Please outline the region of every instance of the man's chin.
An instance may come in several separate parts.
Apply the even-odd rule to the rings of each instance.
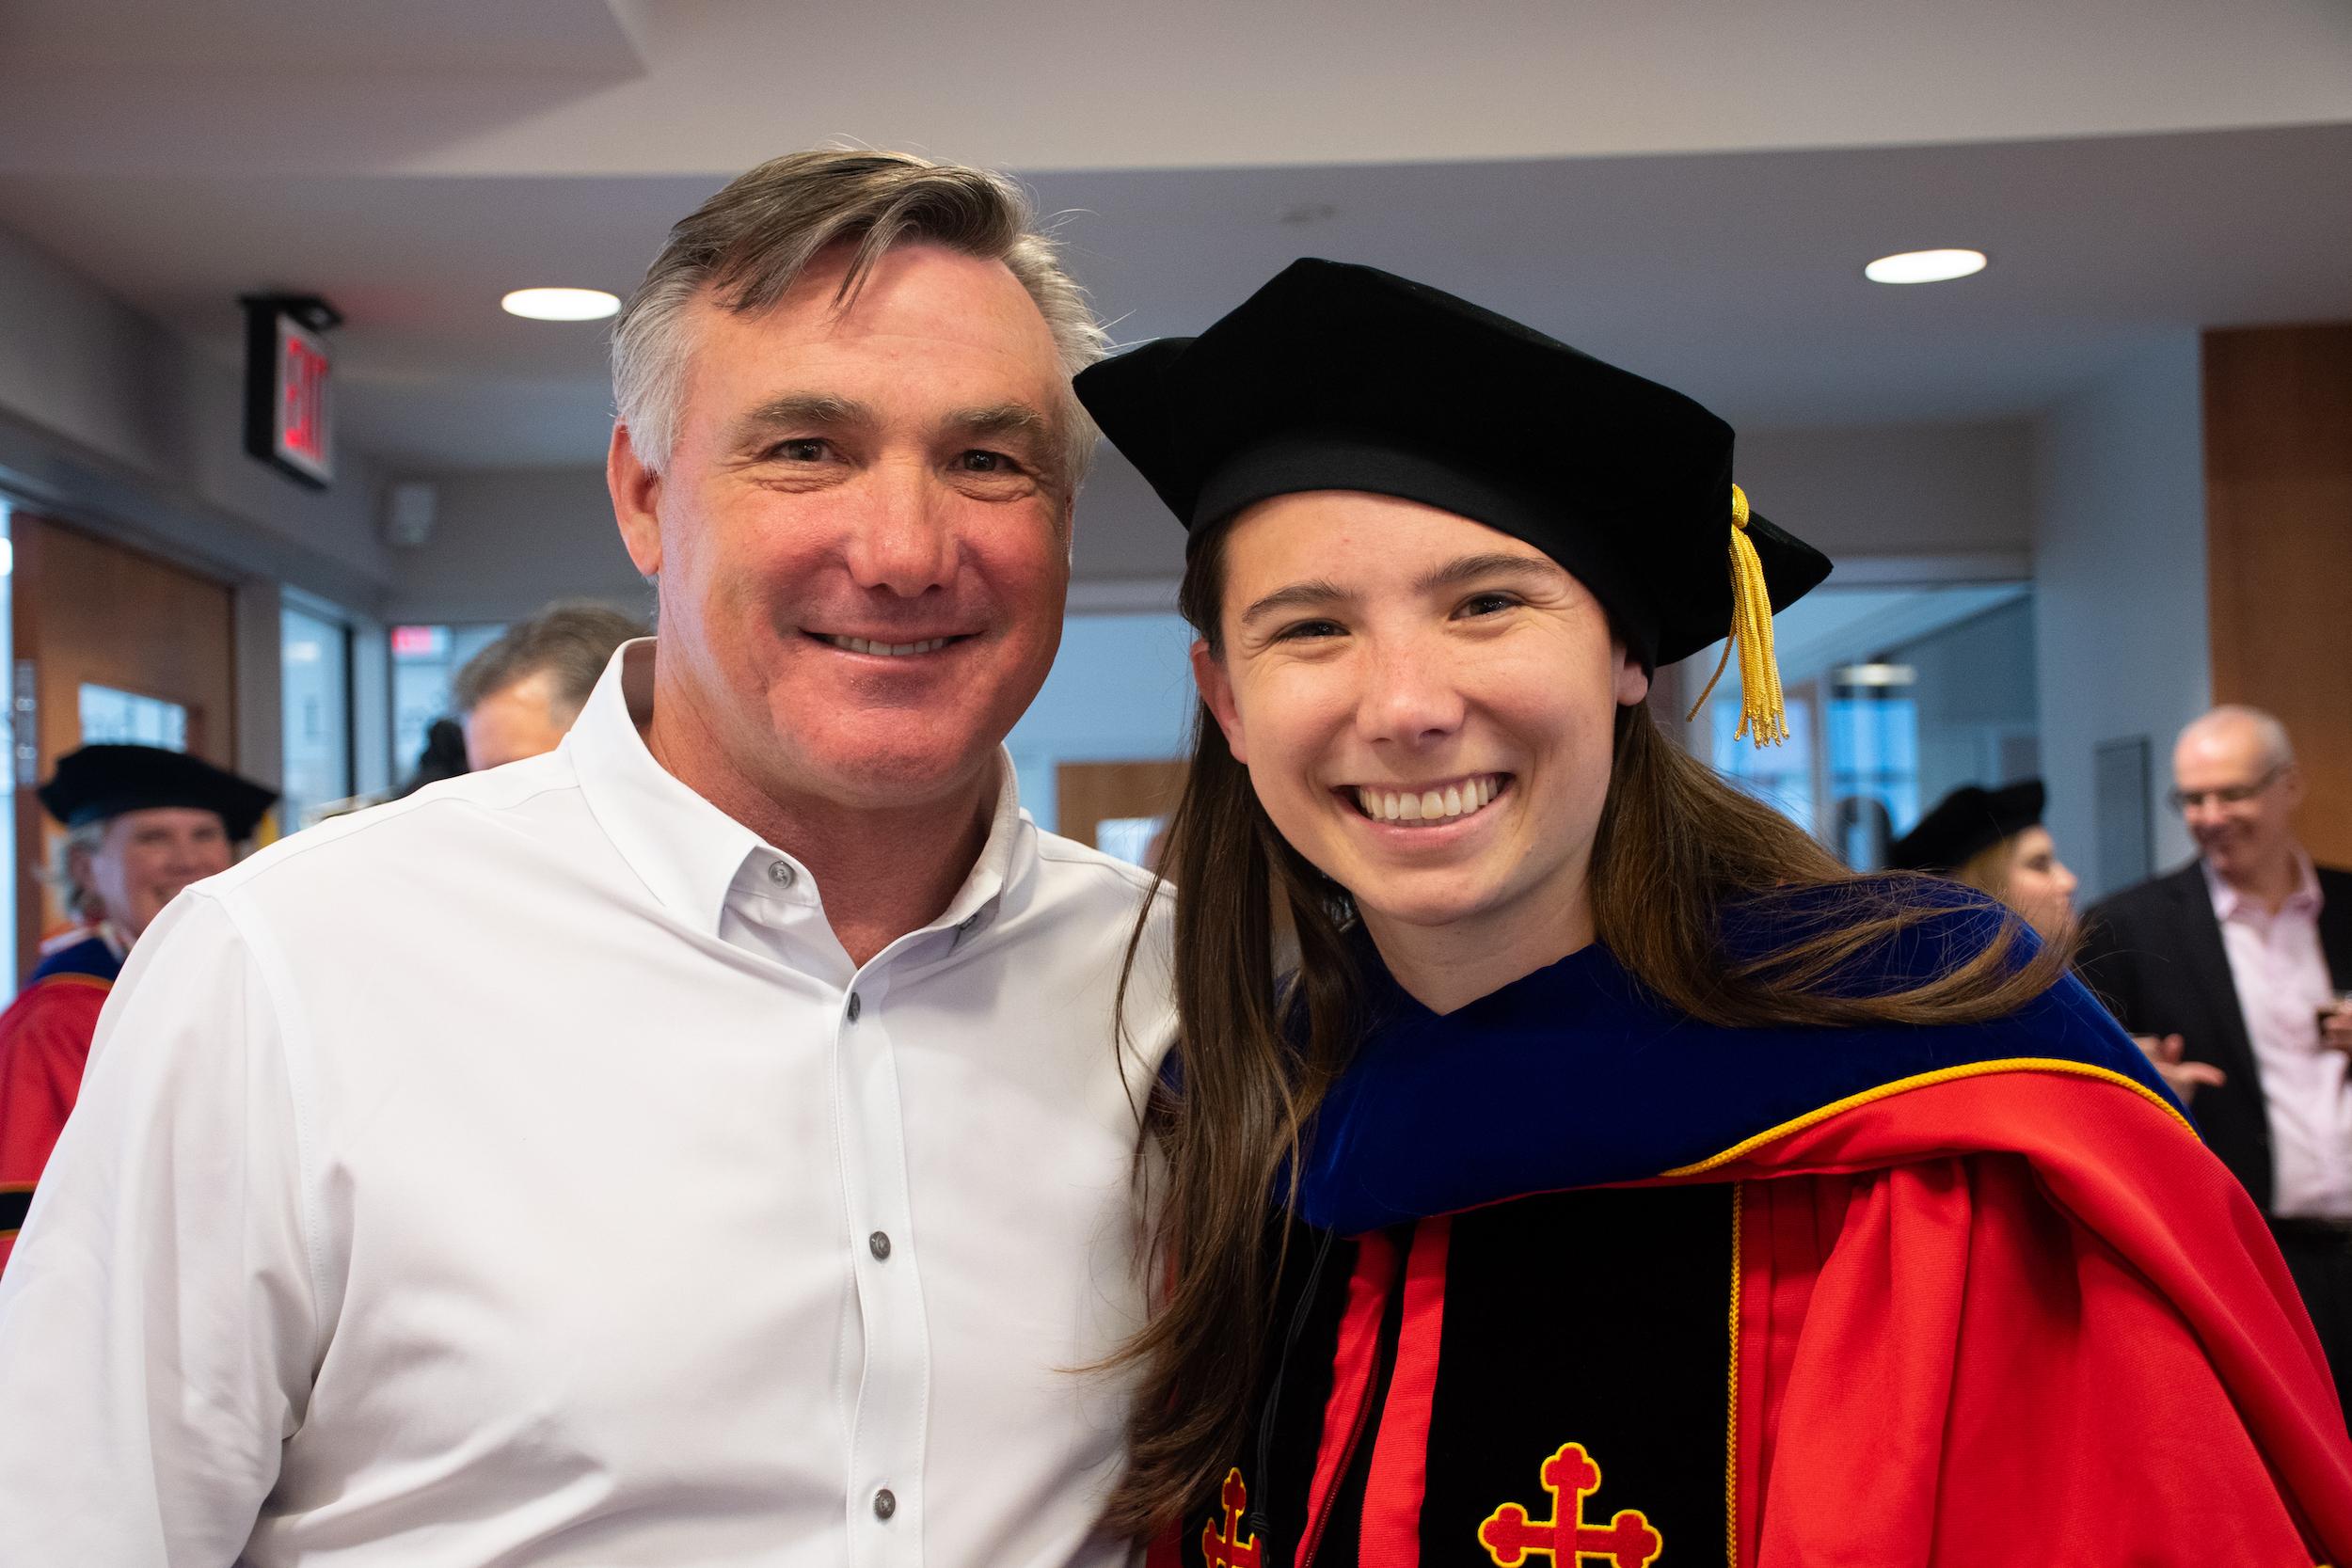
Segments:
[[[998,744],[992,742],[977,748],[945,754],[935,752],[872,748],[830,759],[831,765],[812,769],[818,791],[838,804],[853,808],[889,810],[949,804],[963,795],[994,794]]]

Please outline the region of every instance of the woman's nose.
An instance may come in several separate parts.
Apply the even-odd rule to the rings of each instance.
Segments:
[[[1368,663],[1365,687],[1359,705],[1359,726],[1367,738],[1406,745],[1423,744],[1450,734],[1461,726],[1466,705],[1442,653],[1416,640],[1375,649]]]

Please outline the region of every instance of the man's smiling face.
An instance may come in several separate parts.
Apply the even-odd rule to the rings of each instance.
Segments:
[[[1047,324],[1006,266],[918,242],[884,253],[846,311],[835,303],[847,253],[824,255],[771,309],[742,316],[700,300],[687,313],[691,343],[673,451],[653,488],[655,525],[623,526],[638,568],[660,573],[663,691],[681,693],[733,770],[773,800],[893,808],[948,800],[987,775],[996,747],[1040,688],[1057,648],[1068,575],[1067,382]]]

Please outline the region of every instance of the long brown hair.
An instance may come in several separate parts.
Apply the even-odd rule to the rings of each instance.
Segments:
[[[1288,1244],[1284,1172],[1295,1172],[1317,1106],[1359,1037],[1359,981],[1344,934],[1355,914],[1347,893],[1295,851],[1271,823],[1214,719],[1200,706],[1186,785],[1164,840],[1161,874],[1175,886],[1174,972],[1180,1031],[1175,1083],[1155,1090],[1145,1118],[1165,1184],[1152,1198],[1153,1256],[1168,1272],[1168,1294],[1119,1358],[1140,1369],[1126,1471],[1106,1510],[1112,1528],[1143,1534],[1164,1527],[1217,1477],[1242,1437],[1283,1249],[1265,1247],[1270,1223]],[[1594,844],[1589,882],[1597,941],[1668,1006],[1720,1026],[1978,1022],[2011,1012],[2050,988],[2065,968],[2063,942],[2018,963],[2019,922],[1965,962],[1919,984],[1877,994],[1836,994],[1823,989],[1841,970],[1900,930],[1951,911],[1911,878],[1857,879],[1784,816],[1738,790],[1661,736],[1645,705],[1619,708],[1611,778]],[[1724,954],[1718,933],[1724,910],[1834,884],[1853,883],[1824,920],[1822,899],[1794,899],[1775,950],[1736,962]],[[1219,657],[1225,527],[1196,545],[1180,594],[1181,610]],[[1286,930],[1295,946],[1295,970],[1286,981],[1277,971]],[[1144,929],[1140,921],[1127,957],[1131,972]]]

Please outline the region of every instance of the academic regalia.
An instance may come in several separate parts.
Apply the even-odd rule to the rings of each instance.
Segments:
[[[130,940],[109,923],[54,939],[15,1001],[0,1016],[0,1268],[4,1268],[31,1203],[34,1187],[73,1107],[104,998],[121,968]],[[69,830],[142,809],[177,807],[217,813],[231,843],[250,837],[278,794],[263,786],[184,753],[139,745],[94,744],[66,754],[38,793],[40,803]]]
[[[2005,1019],[1968,1027],[1721,1028],[1675,1013],[1595,943],[1440,1018],[1401,990],[1358,927],[1364,1032],[1309,1129],[1288,1228],[1275,1219],[1279,1292],[1254,1390],[1200,1389],[1200,1400],[1248,1399],[1246,1439],[1152,1554],[1158,1565],[1624,1568],[1729,1561],[1743,1568],[2352,1562],[2352,1449],[2319,1346],[2262,1221],[2128,1037],[2072,978]],[[1188,551],[1259,501],[1301,491],[1359,491],[1427,504],[1534,546],[1593,593],[1629,653],[1649,670],[1726,639],[1740,664],[1743,732],[1767,744],[1787,735],[1770,617],[1827,577],[1827,559],[1753,512],[1733,476],[1733,431],[1696,402],[1437,290],[1365,267],[1301,260],[1197,337],[1148,343],[1079,374],[1079,398],[1188,531]],[[1784,890],[1720,913],[1721,962],[1732,967],[1837,925],[1845,898],[1919,911],[1920,923],[1838,965],[1826,987],[1847,994],[1900,994],[1973,959],[2015,919],[1974,893],[1907,878]]]
[[[122,966],[124,943],[103,927],[72,931],[49,944],[24,990],[0,1016],[0,1269],[5,1269],[40,1173],[73,1105],[103,1003]]]
[[[1669,1010],[1595,944],[1440,1018],[1398,989],[1364,942],[1375,1023],[1312,1129],[1252,1427],[1217,1495],[1199,1497],[1157,1565],[1518,1564],[1558,1547],[1557,1568],[1712,1562],[1757,1565],[2310,1563],[2352,1559],[2352,1452],[2322,1354],[2262,1220],[2114,1021],[2071,978],[2014,1015],[1973,1028],[1717,1029]],[[1971,901],[1903,942],[1894,972],[1923,975],[1999,927],[1995,909]],[[1581,1528],[1575,1557],[1547,1521]]]
[[[2028,779],[1990,790],[1971,784],[1954,790],[1925,814],[1912,830],[1888,846],[1886,868],[1947,874],[1983,851],[2042,823],[2046,802],[2045,786],[2041,779]]]

